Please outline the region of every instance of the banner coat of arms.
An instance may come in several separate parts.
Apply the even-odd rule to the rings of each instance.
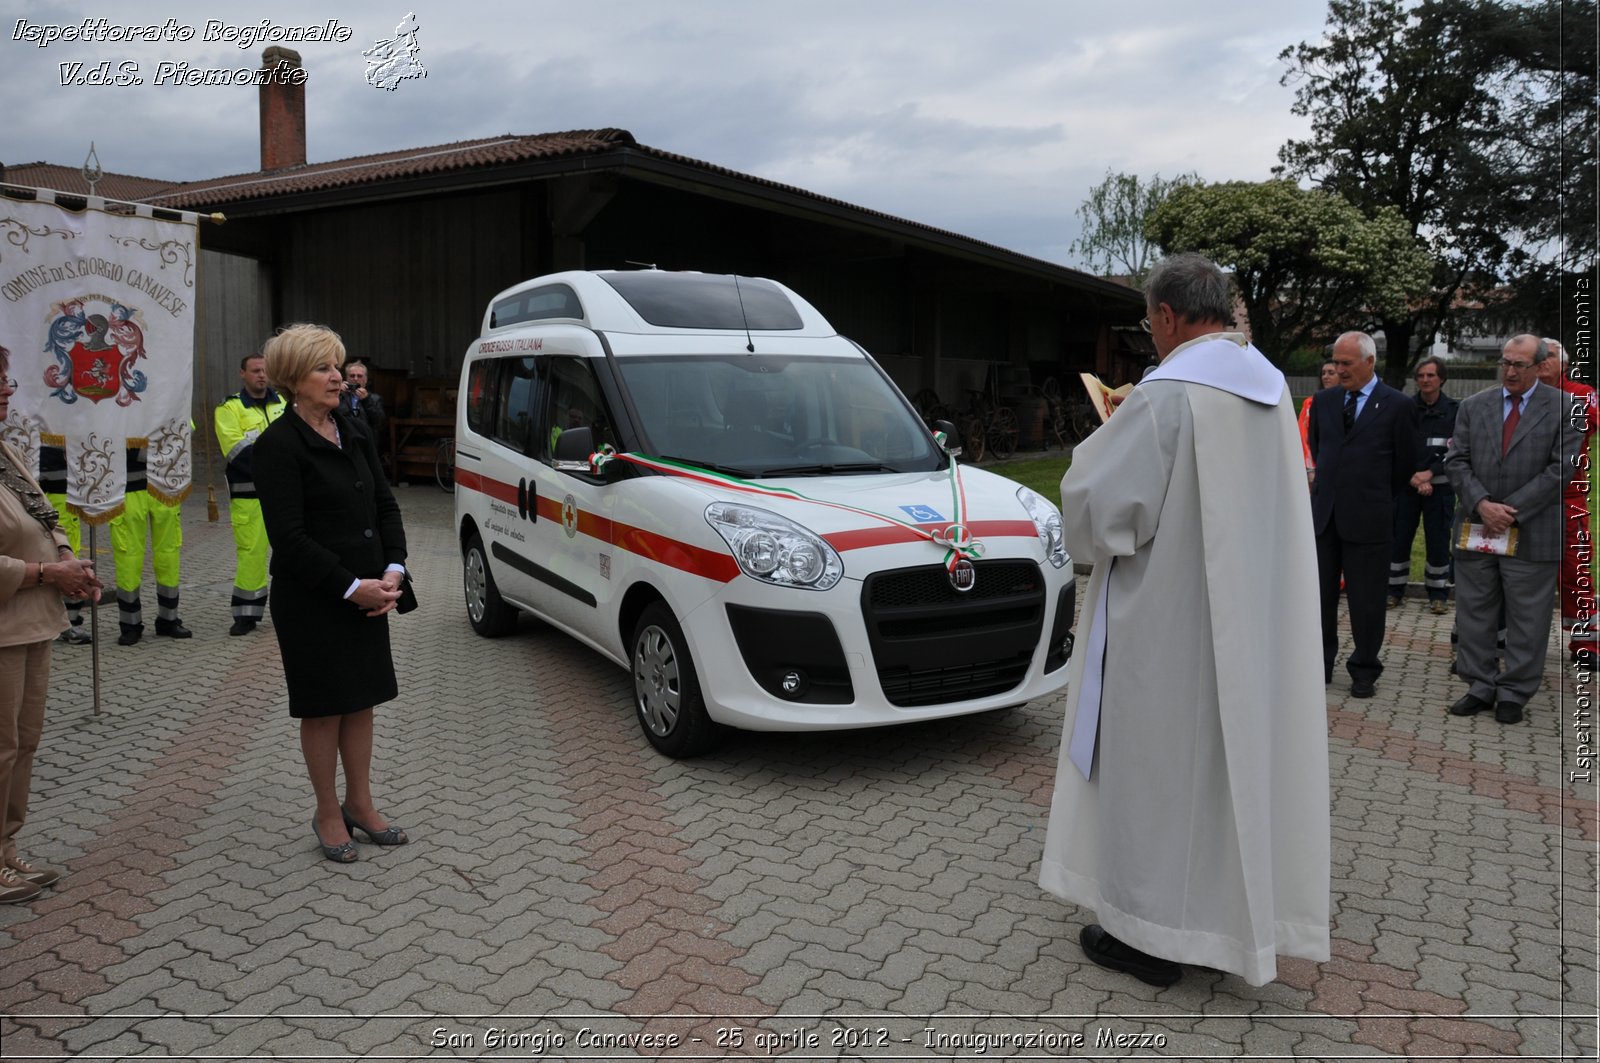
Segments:
[[[198,244],[196,224],[109,212],[95,206],[71,212],[42,197],[32,201],[0,196],[0,343],[10,351],[10,374],[20,384],[0,433],[23,454],[37,476],[40,446],[61,447],[67,453],[67,505],[91,524],[105,523],[121,511],[126,483],[126,449],[146,449],[149,493],[166,502],[178,502],[191,491],[192,463],[191,405],[197,292]]]

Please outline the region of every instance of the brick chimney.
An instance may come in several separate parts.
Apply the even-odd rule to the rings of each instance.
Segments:
[[[306,159],[305,91],[302,77],[284,77],[285,71],[277,77],[262,79],[259,96],[261,165],[263,172],[305,165]],[[272,46],[264,49],[262,70],[272,71],[284,66],[298,70],[302,66],[300,53],[287,48]]]

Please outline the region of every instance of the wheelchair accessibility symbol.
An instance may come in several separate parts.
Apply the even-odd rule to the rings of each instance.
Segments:
[[[901,506],[902,511],[908,514],[913,521],[920,523],[944,522],[942,515],[936,510],[931,507],[923,505],[912,505],[910,506]]]

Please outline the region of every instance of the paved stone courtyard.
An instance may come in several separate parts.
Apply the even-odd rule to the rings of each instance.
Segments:
[[[59,646],[24,853],[69,875],[32,904],[0,907],[0,1037],[4,1059],[521,1058],[1321,1058],[1596,1057],[1596,783],[1569,781],[1580,754],[1573,712],[1589,704],[1559,652],[1523,726],[1444,715],[1462,688],[1449,674],[1449,622],[1412,602],[1394,613],[1378,698],[1350,701],[1342,678],[1328,692],[1333,792],[1333,960],[1280,962],[1280,980],[1261,988],[1199,970],[1163,991],[1087,964],[1075,939],[1091,915],[1046,897],[1035,884],[1060,734],[1059,702],[913,727],[815,735],[740,734],[703,760],[672,762],[653,753],[637,731],[625,671],[532,621],[499,642],[476,638],[464,620],[448,496],[427,485],[400,489],[423,608],[392,623],[403,697],[379,710],[375,781],[381,805],[415,840],[342,867],[323,861],[310,836],[311,803],[271,629],[227,637],[233,548],[227,522],[206,523],[203,500],[187,503],[182,615],[197,637],[117,647],[114,606],[100,613],[101,712],[93,713],[89,648]]]

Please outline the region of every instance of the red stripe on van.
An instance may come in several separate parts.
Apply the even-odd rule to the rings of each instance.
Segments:
[[[730,582],[740,574],[738,564],[731,555],[705,549],[631,526],[606,522],[611,524],[609,541],[620,548],[666,565],[723,583]]]
[[[728,583],[740,574],[739,566],[731,555],[685,543],[651,531],[606,519],[589,511],[579,510],[577,531],[653,561],[718,582]],[[906,527],[888,525],[827,534],[824,538],[839,552],[900,543],[926,541]],[[456,476],[457,487],[474,490],[513,505],[517,502],[517,487],[471,472],[458,469]],[[1037,528],[1028,520],[975,521],[969,526],[977,539],[1010,537],[1037,538]],[[537,518],[562,525],[562,500],[540,494],[536,499]],[[948,522],[919,525],[925,532],[938,532],[949,526]]]
[[[577,515],[577,530],[581,533],[653,561],[705,578],[725,583],[739,576],[738,563],[728,554],[699,547],[660,534],[610,520],[580,509]],[[515,505],[517,500],[517,487],[473,473],[457,472],[457,485]],[[538,519],[563,525],[563,500],[538,494],[535,507]]]
[[[563,524],[562,503],[549,496],[537,496],[536,501],[536,508],[539,518],[553,521],[558,524]]]
[[[888,524],[879,526],[832,533],[824,536],[827,542],[840,552],[865,548],[911,542],[927,541],[907,528]],[[969,527],[977,539],[1011,537],[1036,538],[1038,533],[1034,523],[1026,520],[992,520],[972,522]],[[927,533],[942,532],[950,523],[949,522],[918,525]]]
[[[487,478],[476,472],[462,469],[458,466],[455,473],[455,482],[459,487],[477,491],[488,496],[515,506],[518,501],[518,493],[516,485],[509,484]]]

